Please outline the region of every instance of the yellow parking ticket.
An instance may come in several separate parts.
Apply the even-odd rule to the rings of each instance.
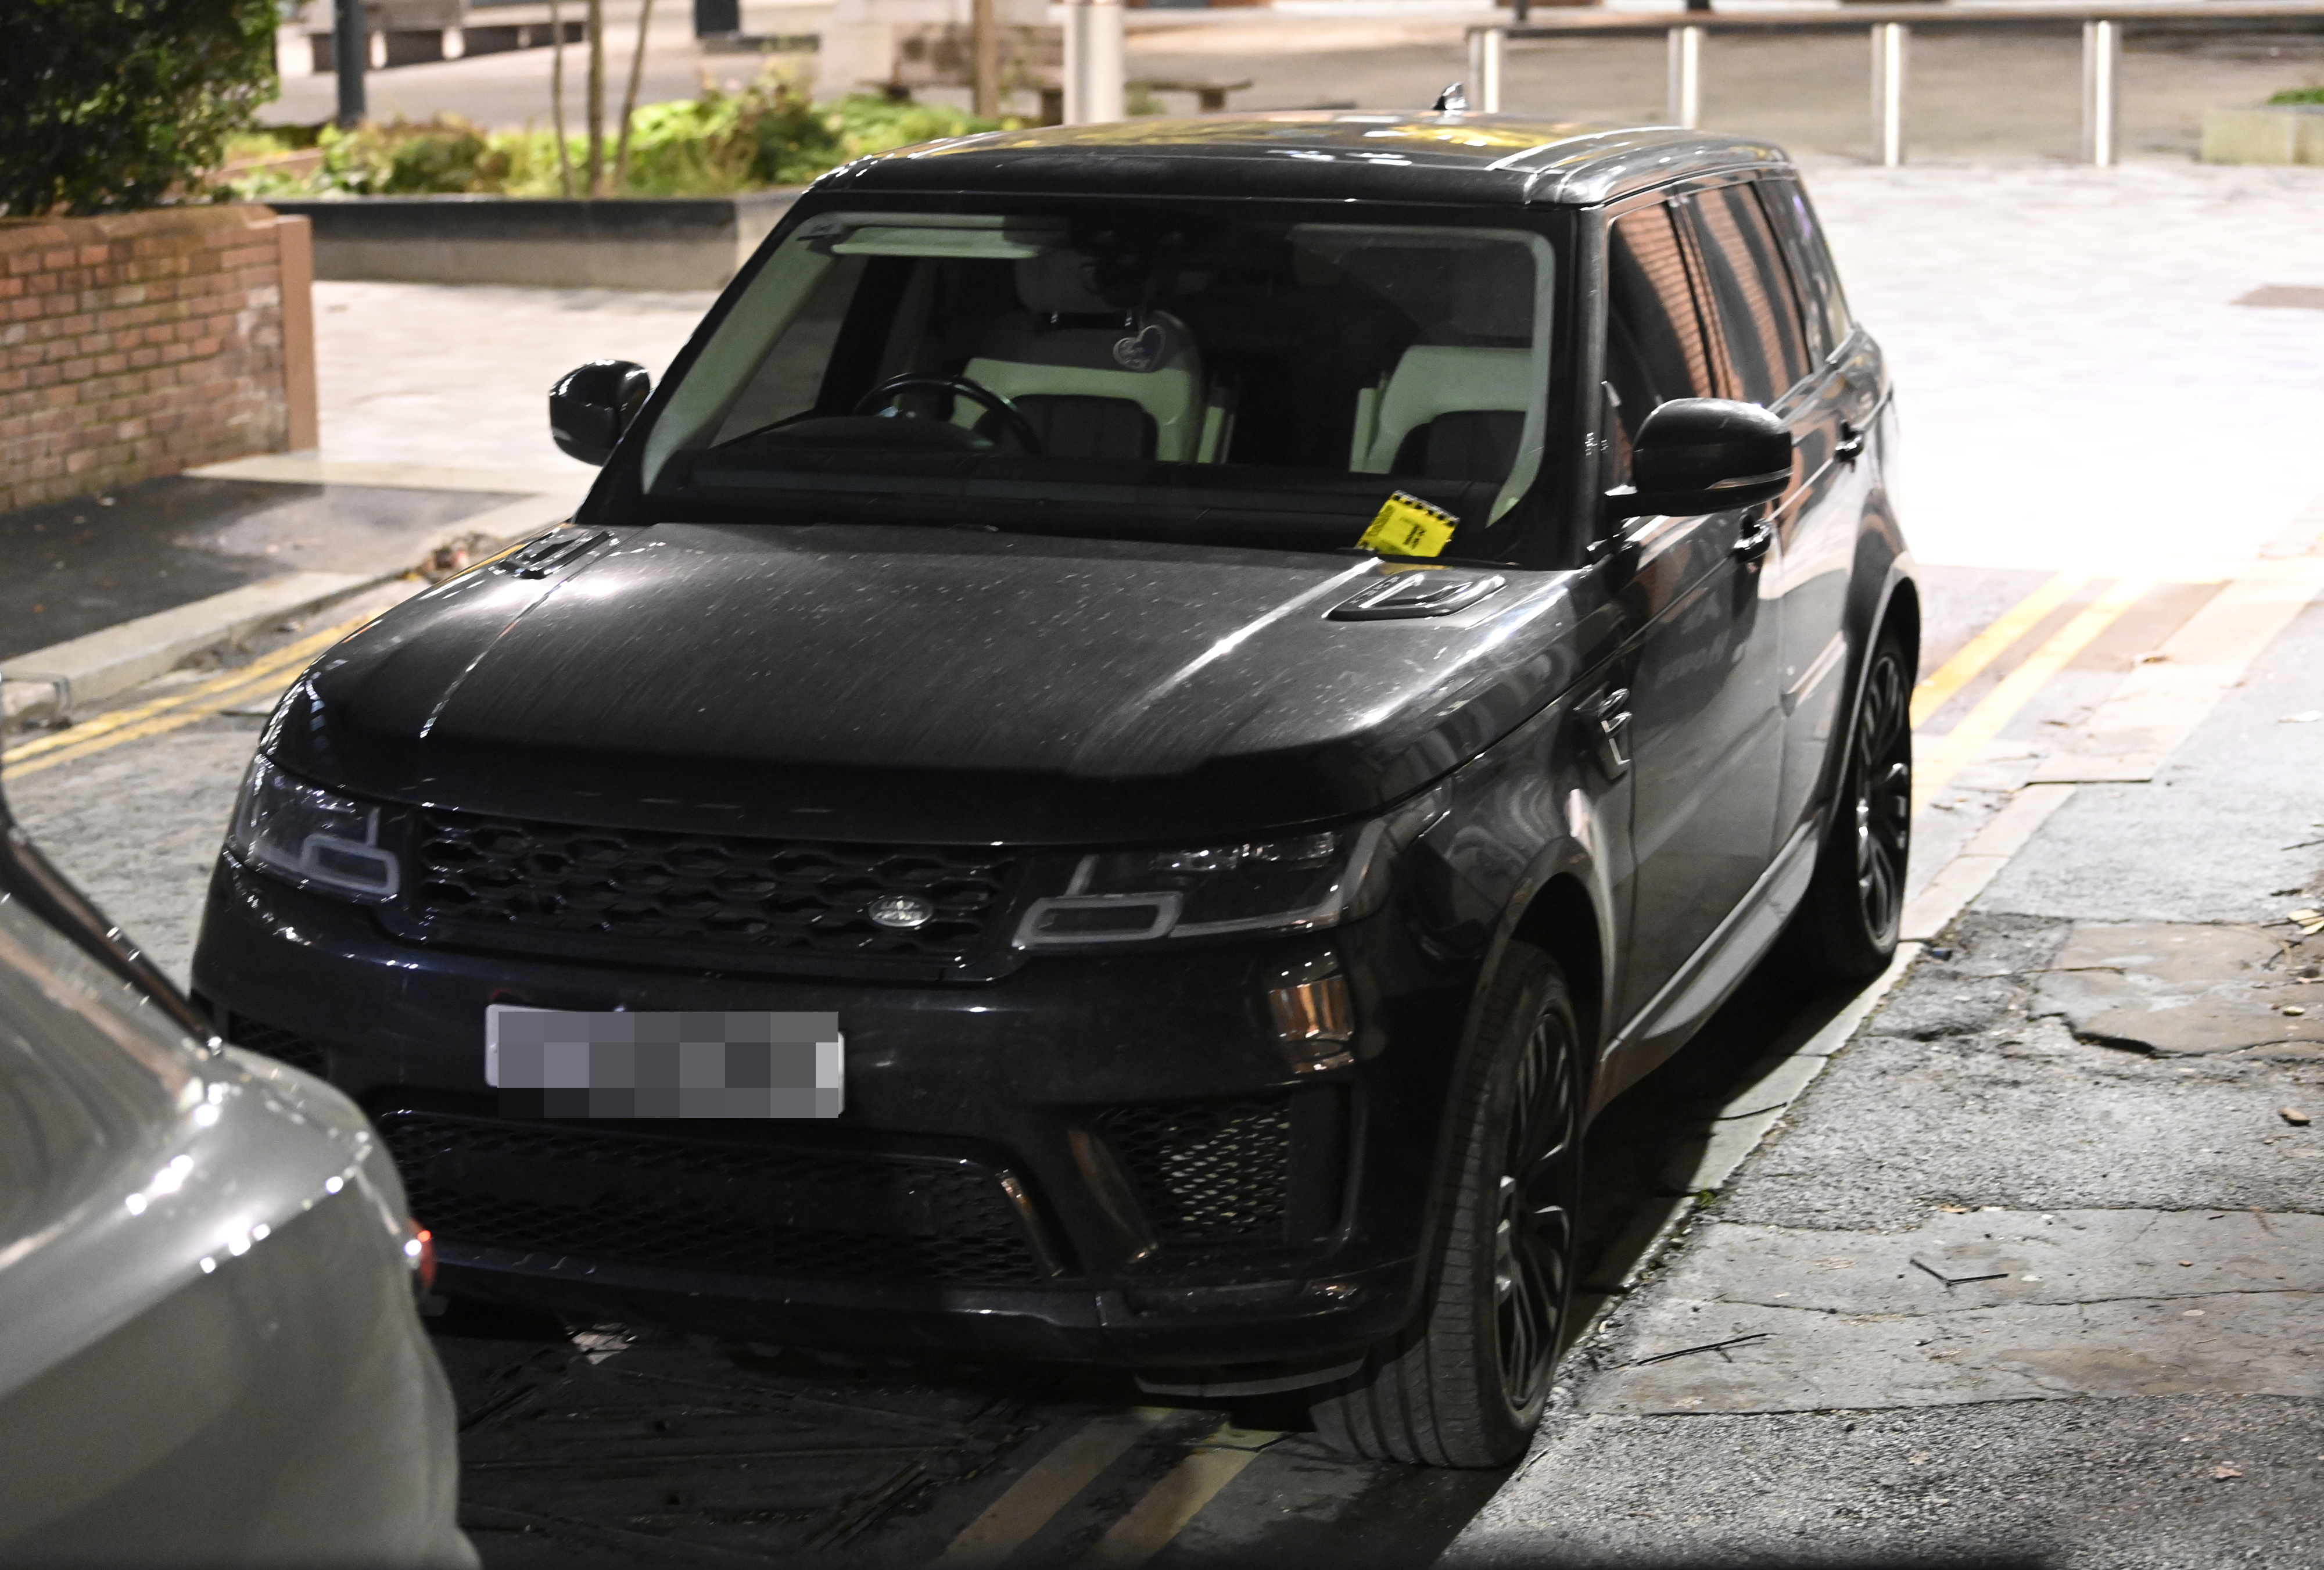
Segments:
[[[1453,514],[1401,491],[1393,492],[1358,541],[1359,548],[1392,555],[1430,557],[1440,554],[1452,539],[1457,522]]]

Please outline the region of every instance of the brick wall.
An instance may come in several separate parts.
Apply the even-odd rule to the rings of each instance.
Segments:
[[[315,443],[309,228],[305,219],[281,219],[263,206],[191,207],[88,218],[0,220],[0,511],[96,491],[230,457]]]

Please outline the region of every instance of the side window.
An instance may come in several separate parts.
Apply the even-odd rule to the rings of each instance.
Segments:
[[[1628,453],[1638,426],[1659,403],[1675,399],[1721,394],[1712,337],[1699,309],[1690,258],[1669,204],[1658,202],[1624,215],[1609,226],[1608,249],[1609,327],[1607,376],[1614,415],[1608,434],[1612,462],[1609,484],[1625,483],[1628,473]]]
[[[1776,232],[1783,236],[1799,265],[1803,305],[1806,309],[1811,352],[1820,362],[1849,337],[1853,326],[1821,230],[1803,190],[1794,180],[1776,179],[1765,181],[1759,189],[1764,208]]]
[[[1736,396],[1753,403],[1772,404],[1806,374],[1810,367],[1801,309],[1781,246],[1748,186],[1737,184],[1702,191],[1690,204],[1699,226],[1699,237],[1729,352]]]

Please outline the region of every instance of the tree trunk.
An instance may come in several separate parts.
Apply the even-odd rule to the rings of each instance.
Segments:
[[[564,42],[560,0],[549,0],[552,43],[552,123],[563,198],[569,199],[575,195],[575,185],[568,143],[563,96],[564,78]]]
[[[593,198],[605,196],[605,97],[604,27],[604,0],[586,0],[588,61],[586,104],[587,123],[586,169],[587,194]]]
[[[997,0],[973,0],[972,26],[973,111],[978,116],[991,117],[999,115],[1001,98]]]
[[[643,0],[640,14],[637,35],[623,99],[613,177],[613,187],[616,193],[625,189],[632,134],[632,122],[640,92],[643,64],[648,46],[648,32],[654,0]]]

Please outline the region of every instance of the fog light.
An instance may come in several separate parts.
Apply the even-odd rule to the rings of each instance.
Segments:
[[[1333,968],[1326,974],[1311,974],[1331,965],[1326,961],[1285,975],[1282,984],[1270,990],[1268,999],[1280,1045],[1293,1070],[1305,1073],[1341,1067],[1353,1061],[1348,1046],[1354,1035],[1353,1011],[1347,980]]]
[[[403,1251],[409,1268],[412,1270],[415,1296],[423,1297],[432,1291],[437,1266],[436,1250],[432,1232],[414,1222],[411,1225],[411,1234],[403,1244]]]

